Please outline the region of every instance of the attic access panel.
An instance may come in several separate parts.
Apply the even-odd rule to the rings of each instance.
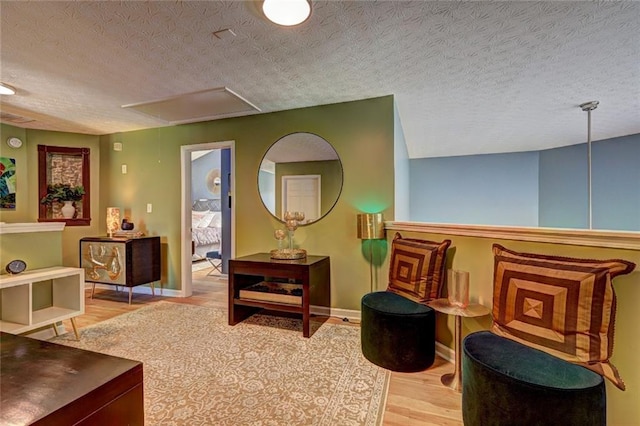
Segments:
[[[181,124],[225,117],[238,116],[261,111],[260,109],[226,87],[222,87],[179,95],[159,100],[123,105],[122,108],[129,108],[150,116],[164,120],[172,124]]]

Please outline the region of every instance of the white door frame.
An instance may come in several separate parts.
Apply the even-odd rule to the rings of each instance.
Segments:
[[[192,223],[191,206],[191,184],[192,180],[191,159],[191,152],[204,150],[223,149],[230,148],[231,173],[230,192],[232,202],[230,226],[231,226],[230,258],[235,258],[235,146],[235,140],[225,141],[181,146],[181,257],[181,284],[180,297],[188,297],[192,295],[192,266],[191,229]],[[221,194],[221,201],[224,200],[225,194]]]

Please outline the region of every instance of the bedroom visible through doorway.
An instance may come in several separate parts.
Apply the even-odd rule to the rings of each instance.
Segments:
[[[221,158],[222,150],[218,149],[191,151],[191,188],[192,242],[193,246],[192,259],[196,267],[209,267],[218,266],[222,261],[218,258],[222,252],[222,206],[221,191],[222,187]]]
[[[183,237],[182,248],[182,290],[183,296],[190,296],[195,273],[202,279],[203,273],[206,278],[226,277],[228,261],[232,256],[233,223],[232,218],[232,162],[233,142],[219,142],[215,143],[185,146],[181,147],[182,157],[182,190],[183,208],[182,233]]]

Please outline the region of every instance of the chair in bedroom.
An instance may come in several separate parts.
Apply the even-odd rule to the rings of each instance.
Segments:
[[[389,274],[388,290],[369,293],[361,299],[361,345],[363,355],[371,362],[379,366],[393,371],[406,372],[422,371],[430,367],[435,359],[435,311],[425,303],[438,297],[444,281],[447,250],[451,243],[450,239],[440,242],[403,238],[397,232],[392,244]]]
[[[222,257],[220,251],[210,251],[206,253],[206,258],[213,267],[209,272],[207,276],[222,274]],[[217,274],[214,272],[217,271]]]

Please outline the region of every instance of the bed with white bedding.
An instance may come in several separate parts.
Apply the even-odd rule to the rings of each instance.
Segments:
[[[194,250],[193,251],[193,260],[204,259],[208,251],[220,251],[222,234],[221,231],[221,222],[220,199],[199,199],[194,202],[192,208],[192,238]]]

